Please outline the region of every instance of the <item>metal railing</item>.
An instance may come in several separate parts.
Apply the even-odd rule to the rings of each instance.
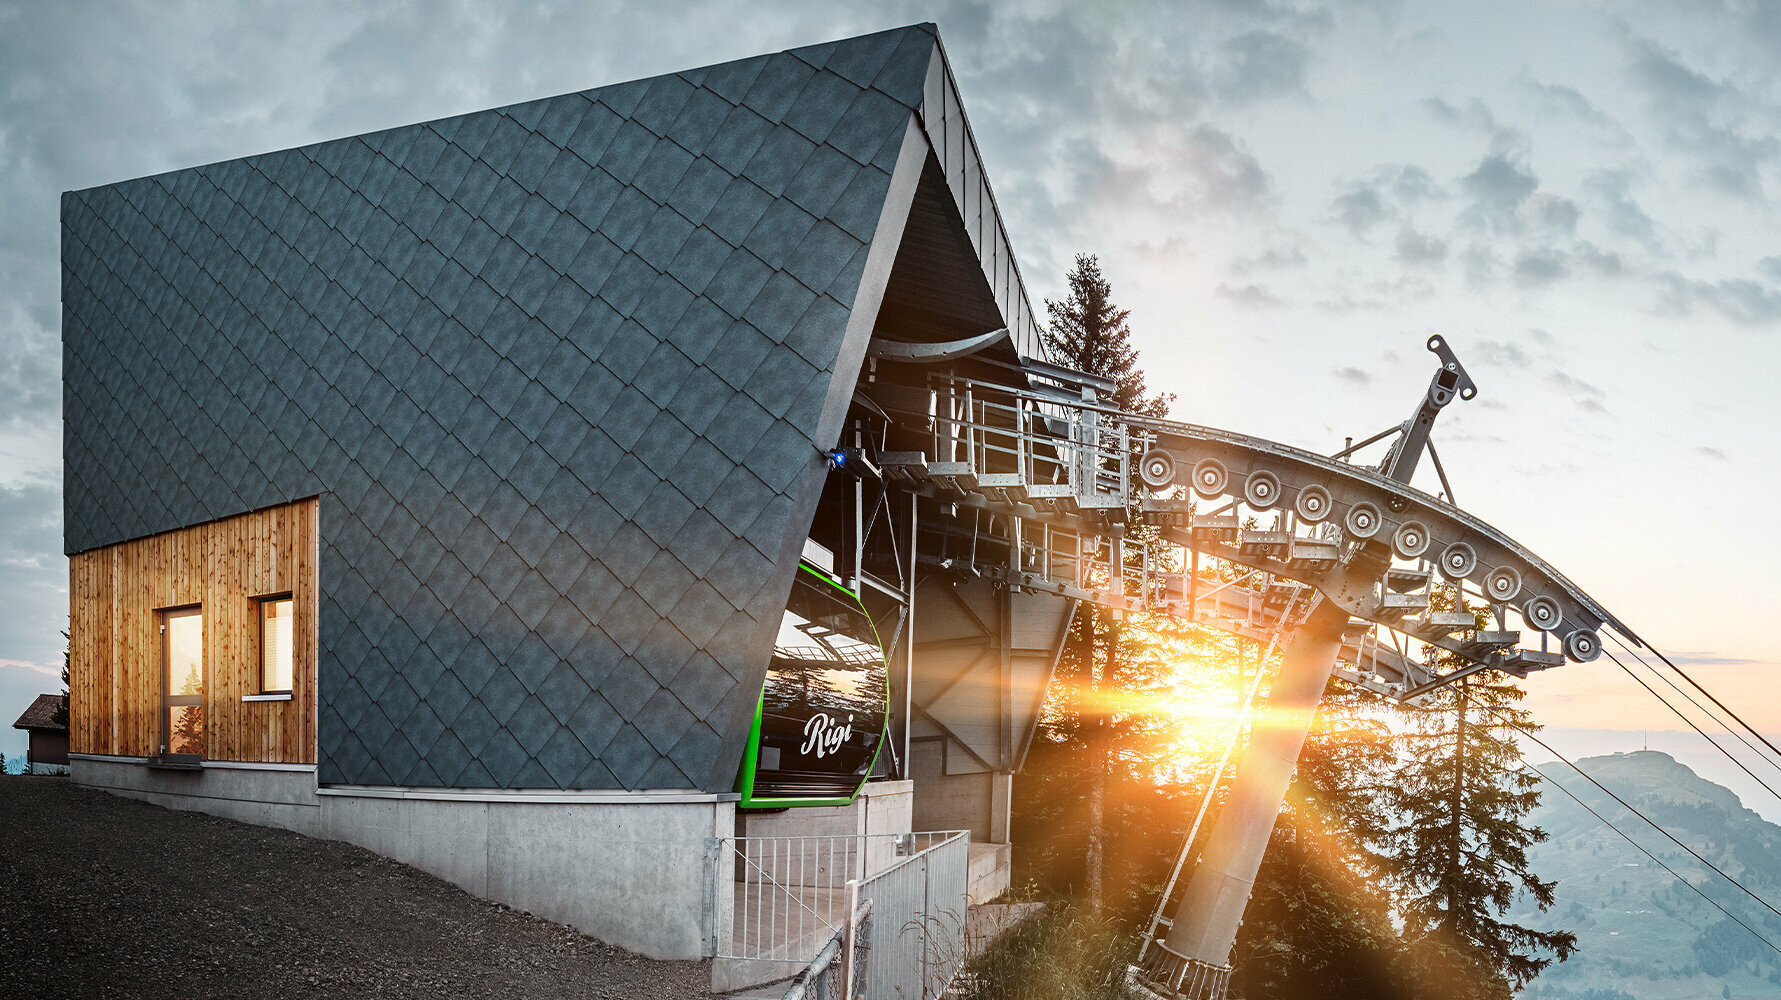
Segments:
[[[836,931],[808,967],[794,977],[782,1000],[848,1000],[859,995],[857,974],[864,968],[855,961],[857,957],[855,946],[857,932],[870,913],[870,903],[856,905],[852,919],[847,925]]]
[[[863,953],[863,973],[855,976],[870,1000],[933,1000],[940,997],[967,959],[964,934],[968,905],[969,832],[963,830],[929,836],[938,838],[932,845],[859,882],[858,897],[870,910],[858,935],[859,948]]]
[[[848,882],[868,879],[945,838],[943,834],[897,834],[783,837],[728,837],[715,839],[713,878],[716,895],[712,932],[712,954],[719,958],[803,962],[815,957],[848,916]]]

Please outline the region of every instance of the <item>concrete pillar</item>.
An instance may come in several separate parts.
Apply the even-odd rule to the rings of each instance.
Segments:
[[[1235,776],[1226,802],[1211,831],[1163,946],[1174,955],[1216,967],[1226,965],[1257,873],[1309,727],[1334,667],[1348,613],[1324,600],[1286,642],[1279,671],[1262,712],[1253,726],[1250,745]]]

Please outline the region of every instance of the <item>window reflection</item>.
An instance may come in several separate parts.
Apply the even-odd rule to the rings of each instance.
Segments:
[[[290,597],[266,599],[260,602],[262,611],[262,692],[283,692],[292,690],[293,668],[293,601]]]
[[[203,655],[203,622],[201,610],[194,608],[164,613],[166,671],[165,675],[165,745],[167,753],[203,756],[205,737],[203,698],[205,686]]]
[[[868,775],[885,728],[886,670],[882,650],[871,620],[855,598],[822,579],[802,566],[784,612],[764,689],[753,796],[763,798],[849,798]]]

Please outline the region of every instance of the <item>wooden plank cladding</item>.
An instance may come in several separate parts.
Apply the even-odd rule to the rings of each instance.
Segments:
[[[155,756],[161,752],[164,684],[160,611],[198,605],[203,615],[205,758],[230,761],[308,763],[316,762],[317,556],[318,502],[313,498],[80,553],[70,558],[70,735],[72,752],[129,756]],[[290,700],[244,701],[244,697],[261,694],[261,598],[284,594],[294,597],[292,696]]]

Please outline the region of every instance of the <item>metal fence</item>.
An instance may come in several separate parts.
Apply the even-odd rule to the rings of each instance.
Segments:
[[[842,925],[848,913],[848,882],[864,881],[944,840],[948,834],[905,834],[784,837],[731,837],[717,838],[713,880],[717,895],[714,911],[712,952],[717,958],[809,962]]]
[[[866,1000],[933,1000],[941,996],[967,958],[964,933],[968,907],[967,890],[969,835],[965,830],[933,835],[932,845],[863,880],[858,885],[858,899],[869,909],[856,938],[853,981],[864,986]]]
[[[857,953],[854,947],[857,933],[869,914],[870,903],[857,905],[851,922],[837,930],[810,965],[794,977],[782,1000],[852,1000],[860,995],[856,973],[861,970],[852,963]]]

